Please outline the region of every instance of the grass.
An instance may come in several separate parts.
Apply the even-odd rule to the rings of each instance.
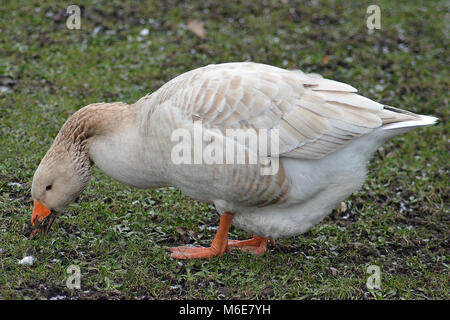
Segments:
[[[447,1],[405,1],[316,1],[266,1],[263,5],[255,1],[151,1],[147,3],[115,1],[79,1],[82,13],[80,30],[66,29],[66,7],[71,3],[43,1],[4,1],[0,13],[0,238],[0,299],[122,299],[449,299],[449,166],[448,99],[449,77]],[[64,121],[81,106],[100,101],[123,101],[130,104],[180,73],[208,64],[249,60],[321,74],[356,86],[362,94],[379,102],[440,118],[440,125],[415,131],[395,138],[379,149],[369,167],[369,176],[362,190],[345,201],[346,210],[334,210],[330,216],[305,234],[294,238],[282,239],[263,256],[253,256],[238,252],[205,261],[174,261],[163,247],[187,243],[207,245],[213,237],[219,219],[212,206],[193,201],[173,188],[142,191],[123,186],[96,171],[91,185],[55,224],[48,236],[31,241],[26,238],[32,206],[30,187],[33,173]],[[369,31],[366,26],[366,7],[375,3],[381,7],[381,30]],[[81,290],[66,288],[67,267],[78,264],[81,271]],[[367,270],[371,264],[381,268],[381,289],[367,290]],[[206,36],[203,40],[186,28],[188,18],[204,22]],[[32,266],[19,265],[18,260],[32,254],[38,261]],[[243,239],[249,235],[233,227],[231,237]]]

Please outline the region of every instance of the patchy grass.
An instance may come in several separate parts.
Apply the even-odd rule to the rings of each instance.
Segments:
[[[5,1],[0,12],[0,148],[0,299],[98,298],[165,299],[357,299],[449,299],[449,292],[448,119],[449,58],[448,53],[448,1],[362,1],[357,3],[344,1],[267,1],[259,5],[257,1],[153,1],[145,3],[116,1],[83,1],[81,30],[67,30],[65,11],[69,3],[44,1]],[[49,236],[30,241],[26,238],[32,206],[30,187],[33,173],[66,118],[79,108],[93,102],[118,100],[131,103],[181,73],[209,63],[250,60],[288,68],[298,68],[351,84],[363,94],[382,103],[440,117],[440,124],[395,138],[381,148],[370,165],[370,174],[362,190],[347,200],[345,210],[336,210],[322,222],[304,235],[280,241],[263,256],[252,256],[238,252],[205,261],[174,261],[163,248],[168,245],[188,243],[206,245],[213,237],[219,219],[213,207],[190,200],[174,188],[141,191],[120,185],[98,172],[78,203],[71,205],[64,216],[57,220]],[[368,31],[366,24],[366,7],[376,3],[382,8],[381,30]],[[81,268],[81,290],[66,288],[67,266],[75,264]],[[381,267],[381,290],[367,291],[368,265]],[[202,39],[185,28],[188,18],[204,22],[206,37]],[[32,254],[38,261],[32,266],[19,265],[18,260]],[[241,239],[250,236],[233,227],[230,236]]]

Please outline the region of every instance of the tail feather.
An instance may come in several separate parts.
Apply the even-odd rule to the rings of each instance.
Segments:
[[[438,118],[430,116],[415,114],[411,112],[389,106],[384,106],[384,109],[380,113],[383,122],[383,126],[380,128],[387,130],[405,128],[410,128],[428,126],[435,124],[438,120]]]

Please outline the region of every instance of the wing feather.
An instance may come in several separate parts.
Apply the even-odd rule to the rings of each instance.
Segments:
[[[354,93],[345,92],[327,91],[316,91],[317,94],[321,96],[327,101],[337,102],[365,109],[374,110],[383,110],[383,105],[376,102],[367,98]]]
[[[319,159],[349,143],[358,137],[369,133],[382,125],[384,120],[395,122],[394,112],[383,110],[383,105],[355,93],[357,90],[351,86],[341,82],[325,79],[318,75],[306,74],[298,70],[290,71],[270,66],[253,63],[231,63],[208,66],[191,71],[170,81],[156,92],[156,99],[162,106],[167,99],[173,106],[181,109],[189,122],[194,118],[202,120],[204,126],[224,132],[228,128],[279,129],[279,156],[309,159]]]

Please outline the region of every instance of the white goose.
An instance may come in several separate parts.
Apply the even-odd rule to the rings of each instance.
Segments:
[[[223,255],[231,247],[261,255],[273,239],[298,235],[306,231],[331,212],[336,205],[361,187],[365,179],[367,162],[380,145],[389,138],[415,128],[434,124],[438,118],[420,115],[383,105],[356,94],[356,89],[349,85],[298,71],[290,71],[263,64],[245,62],[210,65],[183,74],[171,80],[155,92],[130,105],[122,103],[101,103],[89,105],[79,110],[66,121],[35,173],[31,189],[34,205],[31,222],[35,227],[34,236],[39,229],[46,234],[57,215],[85,189],[91,177],[91,167],[93,163],[104,173],[125,184],[139,188],[151,188],[175,186],[194,199],[213,203],[220,214],[220,225],[210,247],[184,246],[170,249],[174,258],[204,258]],[[181,143],[172,136],[179,128],[195,137],[198,120],[204,133],[209,134],[210,142],[223,141],[215,146],[244,145],[246,161],[254,151],[247,140],[243,143],[225,134],[226,129],[253,129],[259,134],[264,128],[278,133],[279,142],[268,154],[258,153],[258,163],[215,163],[174,161],[174,155],[183,156],[186,151],[196,152],[195,142],[181,144],[182,153],[173,152]],[[252,239],[243,241],[227,240],[230,223],[256,235]],[[267,159],[278,164],[271,174],[262,174]]]

